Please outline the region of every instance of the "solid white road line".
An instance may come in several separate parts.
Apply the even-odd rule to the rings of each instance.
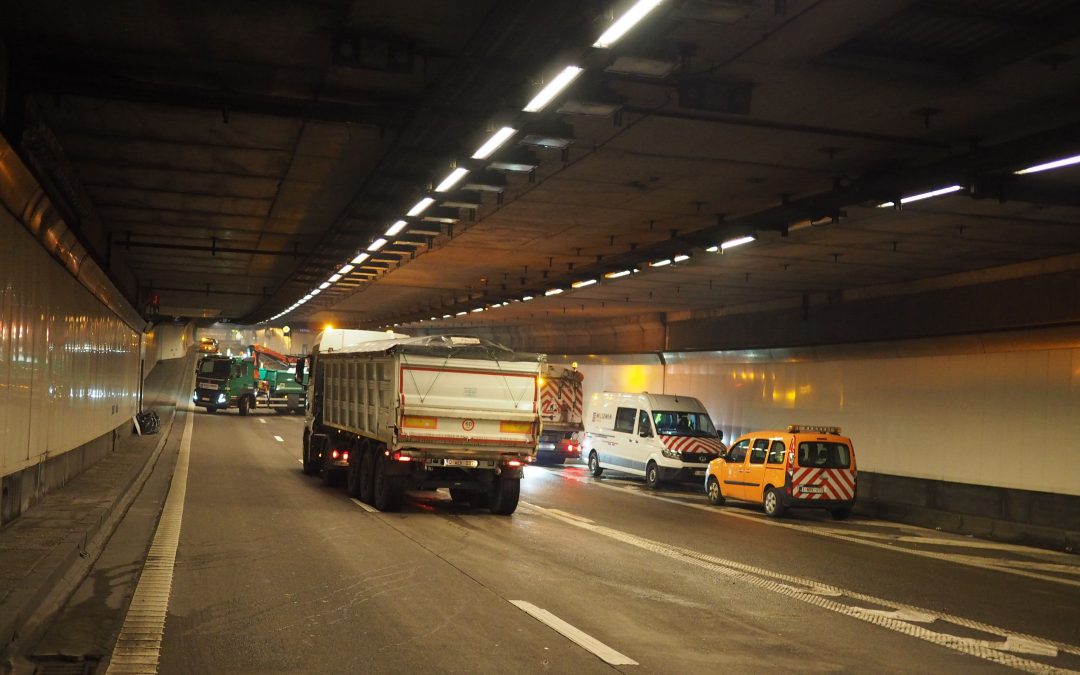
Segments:
[[[141,574],[112,654],[107,674],[132,673],[157,673],[183,513],[194,415],[188,411],[177,460],[168,495]]]
[[[364,510],[371,513],[378,513],[379,511],[372,506],[362,502],[359,500],[354,498],[350,498],[351,501]]]
[[[279,442],[284,442],[284,438],[278,435],[276,435],[275,434],[274,439]]]
[[[522,600],[510,600],[511,603],[531,616],[611,665],[639,665],[638,663],[587,634],[548,611]]]
[[[546,516],[605,537],[700,568],[754,587],[769,591],[962,653],[1023,671],[1037,673],[1064,672],[1061,668],[1021,657],[1016,654],[1030,654],[1053,657],[1061,652],[1080,657],[1080,647],[1033,636],[1021,634],[972,620],[868,595],[815,581],[772,571],[643,538],[620,530],[583,522],[535,505],[522,502],[522,506]],[[999,637],[999,640],[978,640],[935,631],[921,624],[931,624],[937,621],[946,622]],[[891,608],[885,612],[866,610],[865,604]]]
[[[998,561],[978,556],[915,549],[867,539],[876,536],[871,534],[864,536],[852,529],[851,534],[843,534],[833,528],[816,527],[811,523],[789,523],[741,512],[737,510],[705,504],[699,504],[655,494],[648,493],[629,485],[609,485],[594,479],[579,478],[553,471],[567,479],[626,494],[661,501],[707,512],[719,516],[746,520],[765,526],[784,528],[812,535],[855,543],[870,547],[921,557],[946,561],[951,563],[1067,585],[1080,587],[1080,581],[1032,571],[1042,568],[1038,565],[1025,563],[1023,567],[1013,567],[1013,561],[1005,560]],[[1035,553],[1044,553],[1033,549]],[[1055,569],[1047,571],[1061,571]]]

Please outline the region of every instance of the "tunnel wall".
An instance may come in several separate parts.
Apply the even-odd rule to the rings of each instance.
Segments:
[[[1069,328],[827,348],[667,353],[597,357],[587,355],[552,357],[553,361],[576,360],[585,377],[586,397],[597,391],[644,391],[687,394],[701,399],[728,441],[754,429],[783,428],[792,423],[840,425],[855,445],[860,473],[860,498],[891,515],[935,512],[952,521],[950,529],[993,528],[1009,531],[1008,523],[1080,532],[1080,449],[1072,416],[1080,407],[1080,329]]]

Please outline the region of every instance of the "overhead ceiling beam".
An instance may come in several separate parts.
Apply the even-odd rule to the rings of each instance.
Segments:
[[[227,124],[231,114],[242,113],[275,117],[366,125],[395,129],[401,125],[405,106],[417,103],[404,101],[400,97],[364,104],[296,98],[172,84],[138,81],[123,77],[74,74],[87,68],[70,66],[56,69],[28,68],[22,74],[32,92],[40,92],[55,96],[71,96],[101,100],[120,100],[140,103],[218,111]]]

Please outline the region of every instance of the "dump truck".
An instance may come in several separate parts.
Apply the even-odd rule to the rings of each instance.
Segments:
[[[296,358],[282,355],[262,347],[253,345],[247,349],[251,356],[233,357],[212,354],[203,358],[198,363],[193,402],[211,413],[230,408],[237,408],[240,415],[246,415],[254,408],[271,408],[280,413],[291,411],[298,413],[303,412],[306,401],[306,389],[296,381],[295,370]]]
[[[543,426],[536,459],[537,464],[562,464],[567,459],[580,457],[580,435],[583,431],[583,377],[575,363],[568,367],[556,364],[545,364],[541,378],[541,415]]]
[[[392,337],[369,331],[330,330],[322,334],[310,357],[309,372],[297,374],[308,384],[308,410],[303,437],[303,471],[332,484],[344,472],[348,494],[383,511],[399,511],[406,490],[449,489],[452,500],[506,516],[516,509],[524,466],[534,460],[541,428],[539,409],[539,379],[544,356],[520,353],[486,340],[458,336]]]

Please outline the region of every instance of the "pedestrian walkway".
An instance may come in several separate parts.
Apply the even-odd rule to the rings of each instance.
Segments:
[[[101,550],[157,458],[170,432],[178,400],[184,403],[190,390],[195,356],[189,355],[183,358],[161,361],[151,372],[144,385],[144,407],[155,409],[161,420],[161,430],[157,435],[139,436],[124,427],[113,452],[0,530],[0,673],[10,667],[10,657],[40,630],[42,620],[63,603]]]

